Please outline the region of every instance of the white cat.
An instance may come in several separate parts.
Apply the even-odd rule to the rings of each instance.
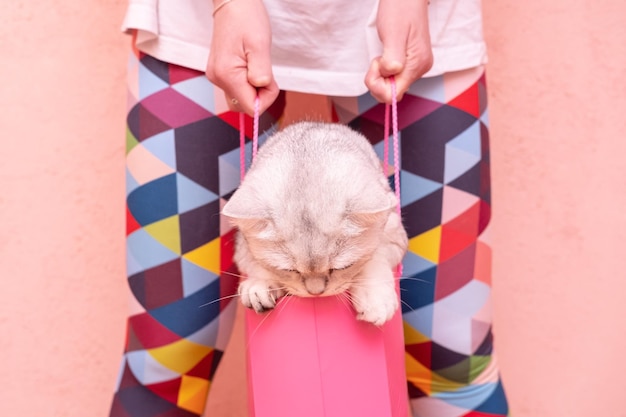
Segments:
[[[261,148],[243,182],[223,209],[223,214],[230,218],[239,231],[236,247],[235,259],[240,271],[248,277],[240,283],[239,292],[243,304],[259,313],[273,308],[279,298],[287,294],[302,297],[336,295],[347,291],[359,318],[379,326],[392,317],[399,305],[395,287],[394,269],[401,260],[407,248],[407,236],[396,211],[397,199],[382,172],[381,164],[367,139],[346,126],[335,124],[302,122],[290,126],[272,136]]]

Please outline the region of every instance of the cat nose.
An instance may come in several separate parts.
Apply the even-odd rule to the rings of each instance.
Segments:
[[[325,290],[328,282],[328,276],[323,274],[314,274],[316,275],[311,275],[303,277],[304,286],[308,293],[312,295],[318,295],[322,294]]]

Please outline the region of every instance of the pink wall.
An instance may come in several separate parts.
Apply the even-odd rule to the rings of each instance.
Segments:
[[[492,55],[489,63],[495,207],[492,237],[496,255],[495,274],[497,346],[515,417],[626,416],[622,379],[626,372],[626,301],[626,279],[623,244],[626,239],[626,162],[626,141],[621,139],[626,129],[626,3],[619,0],[576,1],[568,0],[484,0],[487,36]],[[106,415],[122,348],[126,298],[123,264],[123,143],[125,99],[124,79],[127,39],[118,33],[125,1],[6,1],[0,13],[0,156],[0,350],[0,416],[76,417]],[[237,383],[242,371],[239,348],[231,353],[210,405],[217,415],[243,415],[240,411],[223,411],[237,402]]]
[[[623,248],[626,237],[626,147],[626,3],[618,0],[582,1],[560,0],[543,1],[485,0],[486,32],[491,50],[490,71],[492,110],[495,211],[494,226],[497,332],[497,344],[515,416],[531,417],[626,416],[623,382],[626,366],[623,355],[626,350],[626,253]]]

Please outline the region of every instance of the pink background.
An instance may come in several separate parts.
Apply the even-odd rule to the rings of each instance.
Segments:
[[[491,55],[488,70],[491,106],[495,214],[491,228],[494,250],[496,343],[514,417],[626,417],[623,379],[626,374],[626,275],[625,271],[626,211],[626,3],[620,0],[484,0],[485,29]],[[123,166],[125,91],[124,82],[128,40],[118,32],[125,1],[4,1],[0,16],[0,331],[0,416],[82,417],[107,415],[122,348],[127,299],[123,257],[124,213]],[[244,416],[240,331],[219,375],[210,405],[213,416]]]

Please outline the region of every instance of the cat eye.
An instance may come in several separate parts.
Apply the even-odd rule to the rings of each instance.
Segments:
[[[345,270],[353,266],[355,264],[353,263],[348,265],[347,265],[343,267],[332,268],[328,271],[331,273],[334,271],[340,271]]]

